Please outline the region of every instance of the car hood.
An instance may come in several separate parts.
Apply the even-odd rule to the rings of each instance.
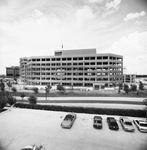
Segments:
[[[103,124],[99,123],[94,123],[94,125],[102,126],[101,125]]]
[[[71,123],[71,121],[64,121],[63,120],[62,125],[70,125]]]
[[[134,130],[134,127],[133,126],[125,125],[123,126],[129,130]]]

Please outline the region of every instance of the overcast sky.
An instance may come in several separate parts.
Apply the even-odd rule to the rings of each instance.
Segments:
[[[124,59],[124,65],[127,69],[127,73],[147,74],[147,0],[0,0],[0,74],[5,74],[6,70],[5,67],[15,66],[19,65],[19,59],[22,57],[54,55],[54,50],[60,50],[63,42],[64,49],[72,49],[95,48],[97,49],[97,53],[113,53],[123,55]]]

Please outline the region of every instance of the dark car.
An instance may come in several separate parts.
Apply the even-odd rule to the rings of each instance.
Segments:
[[[109,129],[114,130],[118,130],[119,128],[115,118],[113,117],[107,117],[107,121],[109,128]]]
[[[93,121],[93,127],[97,129],[102,129],[102,117],[100,116],[94,116]]]

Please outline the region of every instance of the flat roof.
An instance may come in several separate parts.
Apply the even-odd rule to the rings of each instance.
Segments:
[[[44,56],[37,56],[23,57],[19,59],[23,59],[24,57],[24,59],[28,58],[26,59],[39,58],[47,58],[62,57],[69,57],[80,56],[84,57],[85,56],[95,56],[93,55],[98,56],[112,56],[119,57],[123,58],[123,56],[121,55],[110,53],[96,53],[96,48],[91,48],[87,49],[79,49],[63,50],[55,50],[54,53],[56,55]]]

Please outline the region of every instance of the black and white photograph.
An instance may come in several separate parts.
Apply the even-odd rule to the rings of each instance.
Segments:
[[[0,150],[129,150],[147,150],[147,0],[0,0]]]

